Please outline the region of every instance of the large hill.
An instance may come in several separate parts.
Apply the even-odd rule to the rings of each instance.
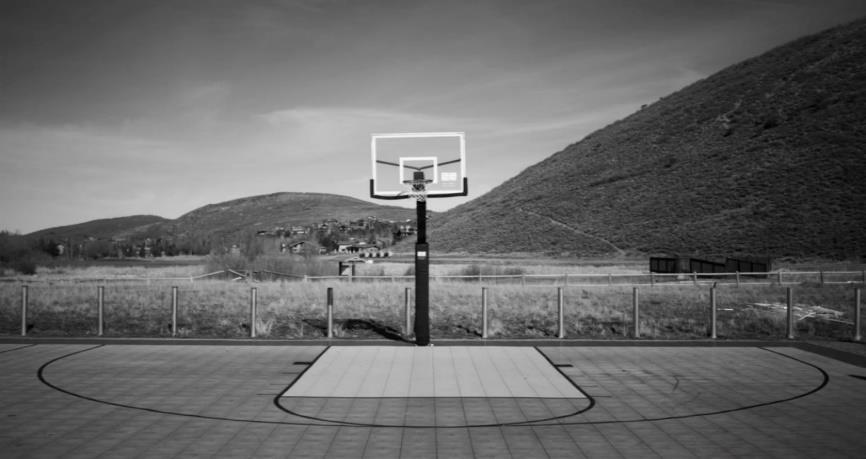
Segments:
[[[155,225],[170,222],[170,220],[155,215],[134,215],[134,216],[100,219],[77,224],[49,228],[30,233],[27,237],[50,239],[60,242],[68,240],[78,240],[86,238],[109,239],[126,234],[143,232]]]
[[[415,210],[400,207],[379,205],[346,196],[320,193],[283,193],[248,197],[202,207],[183,215],[174,221],[164,224],[166,231],[178,237],[192,237],[204,235],[223,238],[238,238],[250,232],[261,230],[269,230],[279,226],[316,224],[328,219],[346,222],[374,216],[378,219],[400,221],[415,218]]]
[[[392,206],[384,206],[345,196],[319,193],[282,193],[254,196],[204,206],[191,211],[174,220],[153,216],[135,216],[96,220],[79,224],[45,229],[26,235],[32,239],[52,240],[58,242],[77,242],[88,239],[106,240],[121,239],[134,243],[146,238],[167,240],[176,245],[206,251],[211,247],[226,246],[241,242],[260,231],[271,231],[279,227],[308,226],[332,219],[344,223],[373,216],[380,220],[404,221],[415,217],[415,210]]]
[[[815,256],[845,256],[866,254],[866,19],[795,41],[723,70],[662,99],[598,131],[533,166],[484,195],[438,217],[432,224],[430,239],[438,250],[481,252],[540,252],[591,255],[637,252],[722,255]]]

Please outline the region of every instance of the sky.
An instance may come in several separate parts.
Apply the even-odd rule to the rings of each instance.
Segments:
[[[175,218],[204,205],[250,196],[287,191],[333,193],[381,203],[414,206],[413,201],[374,201],[369,198],[371,133],[465,131],[469,197],[430,199],[427,207],[439,212],[479,196],[527,168],[641,107],[733,64],[805,35],[866,16],[866,3],[861,0],[427,0],[213,0],[209,1],[85,0],[0,0],[0,229],[23,233],[96,219],[146,214]]]

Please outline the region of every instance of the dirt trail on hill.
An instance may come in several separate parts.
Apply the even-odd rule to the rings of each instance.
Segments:
[[[540,218],[546,219],[555,225],[563,228],[585,237],[597,240],[612,248],[619,256],[625,255],[625,251],[621,249],[606,239],[582,231],[556,219],[528,210],[521,208],[517,208],[517,210]]]

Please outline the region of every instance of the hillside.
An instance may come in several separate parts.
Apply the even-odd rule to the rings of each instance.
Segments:
[[[384,206],[345,196],[319,193],[274,193],[274,194],[255,196],[205,206],[194,210],[163,226],[167,232],[179,237],[191,237],[205,235],[213,237],[236,237],[260,230],[270,230],[278,226],[298,225],[302,226],[320,223],[328,218],[344,222],[375,216],[379,219],[398,221],[415,218],[415,210],[392,206]]]
[[[124,217],[100,219],[77,224],[48,228],[27,234],[27,238],[40,239],[52,239],[56,241],[78,240],[90,237],[98,239],[108,239],[122,235],[139,233],[145,231],[153,225],[171,221],[162,217],[151,215],[136,215]]]
[[[796,256],[849,256],[866,254],[866,19],[797,40],[720,71],[590,135],[524,171],[488,193],[440,216],[432,225],[430,239],[440,251],[573,253],[583,255],[614,254],[626,251],[690,254]]]
[[[254,196],[205,206],[191,211],[174,220],[153,216],[136,216],[97,220],[79,224],[45,229],[27,235],[28,239],[61,242],[68,241],[76,243],[89,239],[104,240],[121,239],[132,245],[138,245],[146,239],[159,240],[179,248],[205,253],[213,247],[223,247],[244,242],[260,231],[271,231],[278,227],[307,226],[320,223],[324,220],[334,219],[342,223],[374,216],[381,220],[401,221],[415,218],[415,210],[391,206],[384,206],[345,196],[314,193],[276,193],[268,195]]]

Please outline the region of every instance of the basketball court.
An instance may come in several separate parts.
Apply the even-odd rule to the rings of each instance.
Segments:
[[[767,457],[858,456],[865,449],[866,368],[779,343],[750,344],[727,347],[706,345],[606,346],[552,341],[514,346],[479,346],[477,342],[421,347],[394,345],[384,342],[297,345],[290,343],[170,343],[101,340],[60,342],[25,340],[0,341],[0,444],[4,457],[443,457],[532,457],[763,456]]]

